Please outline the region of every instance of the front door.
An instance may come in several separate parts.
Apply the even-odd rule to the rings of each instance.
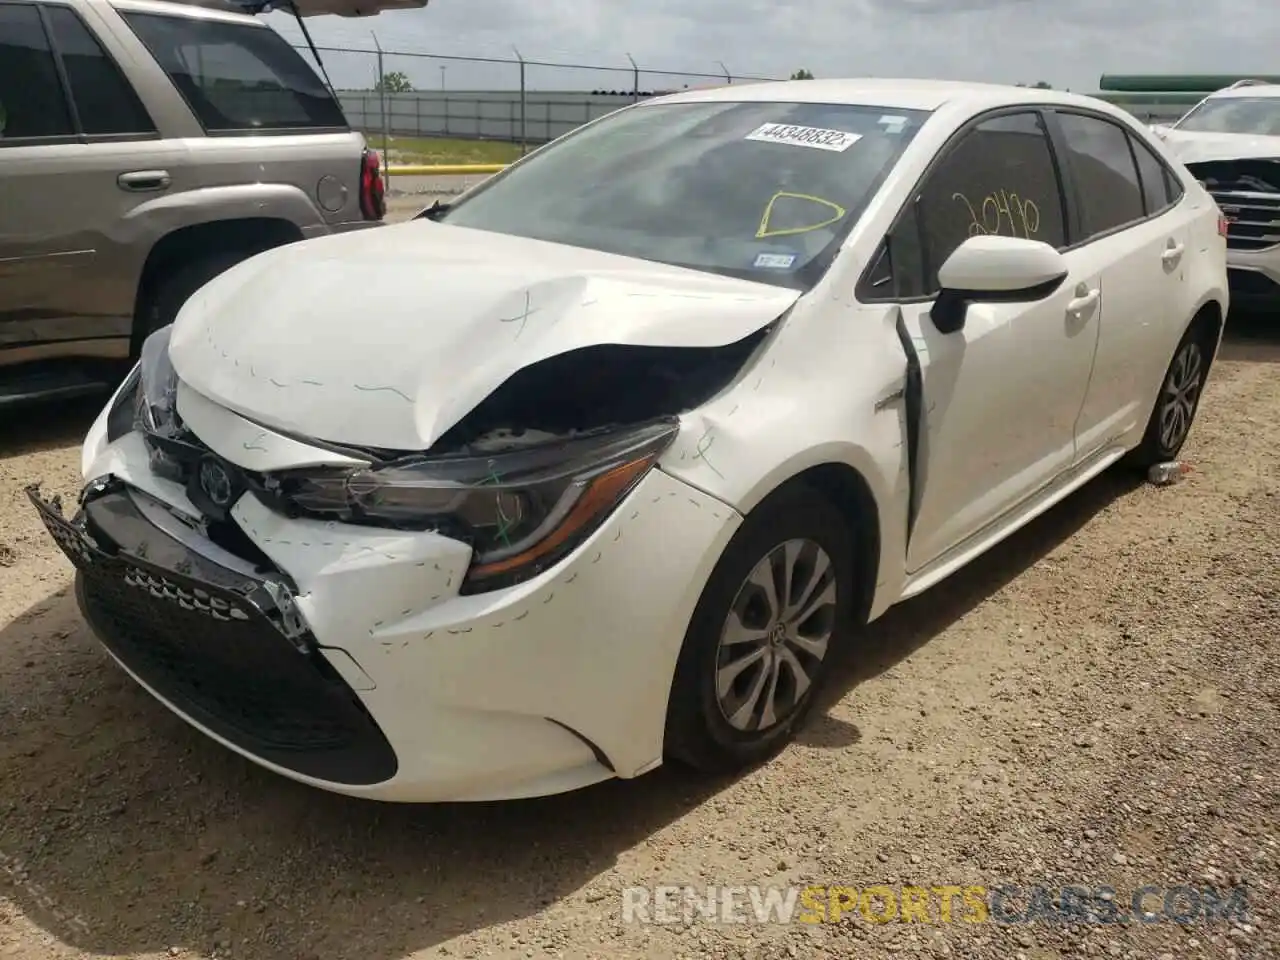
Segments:
[[[1026,500],[1071,466],[1075,456],[1074,425],[1087,390],[1098,333],[1099,276],[1068,253],[1069,276],[1053,295],[1037,303],[983,303],[970,307],[963,330],[941,334],[928,317],[933,302],[922,297],[903,307],[903,317],[921,364],[923,380],[923,416],[916,489],[917,515],[907,554],[908,571],[914,573]],[[918,259],[923,292],[936,294],[938,267],[969,236],[996,234],[1040,240],[1060,249],[1067,247],[1066,216],[1044,121],[1037,110],[993,115],[977,121],[947,152],[924,180],[912,213],[894,229],[895,265]],[[899,257],[913,235],[919,238],[918,252]]]

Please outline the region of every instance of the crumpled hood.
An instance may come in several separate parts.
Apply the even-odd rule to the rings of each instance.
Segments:
[[[181,380],[205,397],[265,426],[329,443],[423,451],[518,370],[552,356],[596,344],[717,348],[740,340],[777,319],[801,296],[797,291],[577,248],[423,221],[413,221],[375,231],[362,231],[279,247],[234,267],[203,288],[181,310],[173,331],[169,355]]]
[[[1192,132],[1163,127],[1158,133],[1174,155],[1184,164],[1222,160],[1261,159],[1280,159],[1280,137]]]

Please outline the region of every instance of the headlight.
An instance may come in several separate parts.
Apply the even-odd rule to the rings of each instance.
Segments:
[[[276,474],[267,479],[266,490],[294,512],[316,517],[404,529],[436,531],[470,543],[475,553],[461,592],[478,593],[527,580],[561,560],[593,532],[651,468],[679,431],[676,421],[665,421],[487,457],[446,457],[403,460],[384,466],[337,472],[302,471]]]
[[[138,368],[139,388],[136,393],[134,421],[134,428],[163,437],[173,436],[178,430],[176,414],[177,375],[169,359],[169,348],[172,330],[171,324],[150,335],[142,346]]]

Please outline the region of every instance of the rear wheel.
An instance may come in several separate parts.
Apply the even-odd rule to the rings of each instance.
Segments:
[[[809,710],[827,674],[830,659],[851,628],[856,564],[854,542],[843,514],[814,490],[800,485],[779,491],[751,513],[730,543],[704,589],[687,631],[667,709],[666,754],[704,772],[729,772],[765,759],[783,746]]]
[[[1213,348],[1211,323],[1202,319],[1194,322],[1180,341],[1168,368],[1142,442],[1127,458],[1132,466],[1144,469],[1175,458],[1185,443],[1194,420],[1211,361]]]

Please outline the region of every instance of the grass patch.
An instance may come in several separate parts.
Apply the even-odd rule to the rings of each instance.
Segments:
[[[391,136],[387,143],[391,164],[434,165],[505,164],[513,162],[520,157],[520,145],[497,141]],[[366,132],[365,137],[370,146],[377,149],[383,149],[383,136],[379,133]]]

